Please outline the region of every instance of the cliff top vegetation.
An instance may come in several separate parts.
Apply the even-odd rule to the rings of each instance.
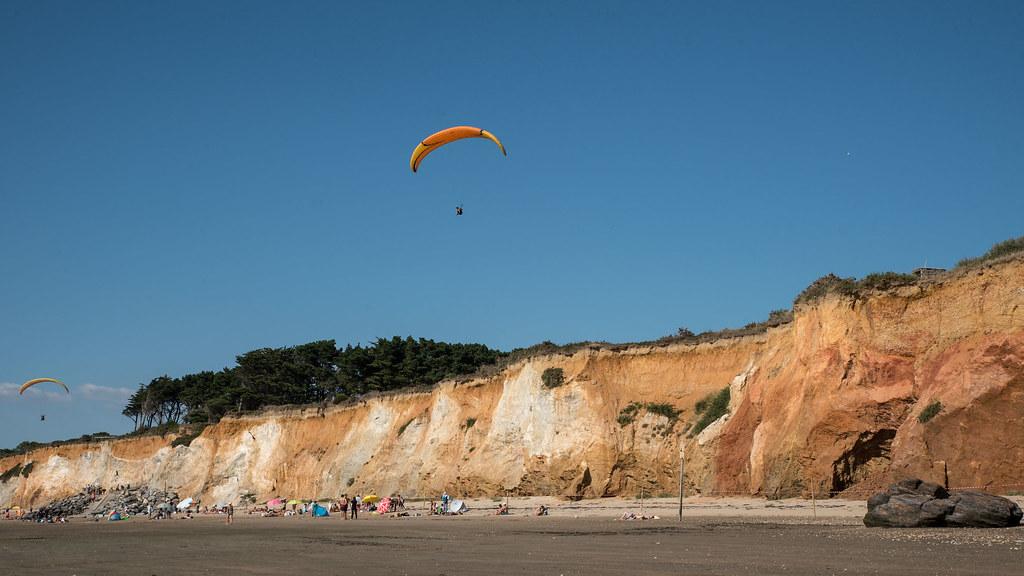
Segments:
[[[834,274],[829,274],[814,281],[795,298],[794,305],[807,304],[831,294],[850,297],[861,297],[872,291],[883,291],[904,286],[918,285],[925,281],[933,281],[947,278],[952,274],[994,263],[1024,254],[1024,235],[995,244],[982,256],[960,260],[955,268],[950,272],[940,271],[929,274],[913,274],[893,272],[880,272],[868,274],[864,278],[840,277]]]

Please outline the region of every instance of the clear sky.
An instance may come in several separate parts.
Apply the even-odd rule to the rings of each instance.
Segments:
[[[379,2],[62,2],[5,0],[0,12],[0,446],[127,429],[120,412],[126,392],[154,377],[225,367],[246,350],[329,338],[354,343],[397,334],[510,348],[550,341],[654,339],[684,326],[696,331],[746,324],[788,305],[803,287],[828,271],[848,276],[927,265],[950,266],[1024,230],[1024,3],[1020,2]],[[414,176],[407,166],[413,146],[432,131],[460,123],[486,127],[505,141],[506,159],[485,139],[459,142],[431,155]],[[16,395],[13,386],[37,375],[60,377],[74,389],[72,396]]]

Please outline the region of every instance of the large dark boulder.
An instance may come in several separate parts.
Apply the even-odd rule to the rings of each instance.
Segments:
[[[954,510],[946,518],[946,526],[995,527],[1017,526],[1020,522],[1023,514],[1021,508],[1012,501],[1001,497],[974,491],[967,491],[956,494],[952,497],[957,499]]]
[[[868,501],[868,512],[863,519],[865,525],[872,527],[929,527],[946,526],[969,527],[1003,527],[1019,525],[1023,513],[1017,504],[1005,498],[977,492],[964,492],[952,495],[942,486],[915,479],[901,481],[889,487],[886,492],[874,495]]]

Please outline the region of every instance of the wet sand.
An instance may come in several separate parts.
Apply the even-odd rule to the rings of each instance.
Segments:
[[[12,521],[0,521],[0,574],[35,575],[165,575],[188,574],[416,575],[509,574],[550,575],[641,574],[816,574],[1021,574],[1024,563],[1024,527],[996,530],[952,529],[885,530],[864,528],[855,509],[860,503],[845,504],[835,515],[813,518],[798,508],[728,512],[737,502],[707,502],[704,507],[717,507],[717,514],[688,501],[683,523],[665,515],[670,502],[652,503],[661,520],[637,521],[613,520],[620,508],[639,509],[629,501],[598,501],[579,506],[562,502],[548,517],[529,517],[523,509],[508,517],[483,516],[484,512],[458,517],[362,518],[358,520],[260,517],[239,515],[230,527],[217,517],[202,517],[190,520],[95,522],[76,520],[66,525],[43,525]]]

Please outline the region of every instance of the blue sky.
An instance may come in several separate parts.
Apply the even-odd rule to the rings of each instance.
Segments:
[[[5,2],[0,7],[0,446],[127,428],[120,411],[125,391],[164,373],[175,375],[230,365],[238,352],[328,338],[354,343],[397,334],[510,348],[552,341],[653,339],[685,326],[697,331],[745,324],[786,306],[807,283],[829,272],[852,276],[924,265],[947,266],[1020,233],[1024,196],[1024,4],[1017,2],[597,2],[521,3]],[[431,155],[416,175],[407,170],[410,151],[427,133],[455,124],[481,125],[503,138],[508,158],[484,140],[457,143]],[[37,375],[60,377],[76,390],[68,398],[12,395],[12,386]]]

